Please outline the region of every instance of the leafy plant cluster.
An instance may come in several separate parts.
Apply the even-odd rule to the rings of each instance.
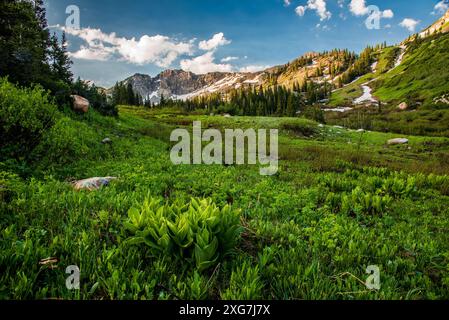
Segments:
[[[161,256],[170,257],[184,268],[189,265],[202,272],[216,265],[232,252],[242,231],[239,221],[240,217],[238,211],[232,210],[230,206],[226,206],[221,209],[209,200],[202,200],[192,199],[190,203],[185,205],[175,204],[161,206],[157,200],[146,200],[141,209],[131,208],[128,213],[129,219],[125,222],[125,226],[133,235],[127,240],[128,244],[144,244],[149,247],[151,254],[156,257]]]

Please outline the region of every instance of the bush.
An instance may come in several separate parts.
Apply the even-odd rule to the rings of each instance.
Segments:
[[[28,159],[31,151],[39,144],[45,132],[53,126],[57,118],[58,113],[57,108],[48,95],[40,86],[24,89],[18,88],[12,84],[5,78],[0,78],[0,159],[13,158],[18,159]]]
[[[81,159],[93,158],[100,154],[100,150],[98,150],[101,146],[97,132],[86,124],[82,122],[78,122],[66,117],[59,118],[54,126],[49,130],[45,134],[40,145],[36,147],[33,153],[33,158],[39,160],[46,160],[40,165],[59,165],[68,164]]]
[[[1,201],[0,209],[2,209],[2,206],[9,202],[13,197],[17,193],[23,188],[23,184],[18,176],[10,172],[0,170],[0,203]]]
[[[286,132],[291,132],[296,135],[306,137],[311,137],[320,132],[314,123],[309,123],[294,121],[288,121],[281,124],[281,129],[288,131]]]
[[[221,210],[209,200],[200,200],[192,199],[190,203],[186,205],[175,204],[161,206],[157,200],[147,200],[140,209],[134,208],[130,209],[128,214],[129,218],[125,223],[125,227],[133,234],[127,241],[128,244],[143,244],[147,245],[152,255],[158,257],[162,256],[170,257],[181,265],[191,265],[201,272],[214,266],[232,251],[238,240],[242,229],[239,224],[239,212],[232,210],[230,206],[225,206]]]

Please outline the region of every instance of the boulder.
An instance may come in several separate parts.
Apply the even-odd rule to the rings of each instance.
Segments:
[[[409,143],[409,140],[405,138],[398,138],[394,139],[388,140],[387,144],[390,145],[398,145],[405,144]]]
[[[73,103],[73,109],[80,112],[87,113],[89,109],[90,105],[89,101],[83,97],[82,97],[78,95],[72,95]]]
[[[118,179],[115,177],[96,177],[92,178],[76,181],[72,184],[77,191],[82,190],[90,190],[88,191],[98,190],[100,187],[109,185],[110,181]]]
[[[401,110],[407,110],[409,107],[407,103],[405,102],[401,102],[403,103],[399,104],[398,109]]]

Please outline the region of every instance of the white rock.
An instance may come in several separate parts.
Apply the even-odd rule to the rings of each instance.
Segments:
[[[100,187],[109,185],[110,181],[118,179],[115,177],[94,177],[96,178],[91,178],[77,181],[73,183],[75,190],[88,190],[90,191],[99,189]]]
[[[390,145],[394,145],[405,144],[409,143],[409,140],[405,138],[395,138],[397,139],[392,139],[388,140],[387,144]]]
[[[398,109],[403,110],[407,110],[408,108],[408,104],[406,102],[402,102],[398,107]]]

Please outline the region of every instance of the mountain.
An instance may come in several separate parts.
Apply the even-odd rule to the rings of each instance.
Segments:
[[[131,82],[133,90],[141,96],[144,101],[150,101],[154,104],[159,103],[162,96],[177,100],[184,100],[214,93],[225,93],[233,89],[260,87],[266,88],[280,86],[293,90],[296,85],[309,81],[319,85],[326,82],[331,84],[337,89],[341,88],[344,84],[362,77],[367,78],[378,93],[388,101],[403,99],[409,92],[406,87],[395,88],[395,82],[407,87],[405,81],[411,81],[419,71],[427,74],[430,69],[434,72],[435,67],[445,65],[447,60],[446,42],[435,39],[449,31],[449,9],[440,19],[420,33],[409,38],[399,45],[390,47],[380,46],[371,49],[357,56],[347,50],[334,50],[322,53],[310,52],[284,65],[272,67],[262,71],[253,73],[224,73],[216,72],[200,75],[181,70],[166,70],[154,77],[142,74],[136,74],[122,81],[126,85]],[[346,89],[346,85],[335,94],[335,98],[331,99],[331,105],[336,106],[342,102],[351,104],[356,98],[360,91],[360,84],[356,82]],[[430,66],[424,71],[411,60],[420,57],[427,57],[421,63]],[[444,88],[434,88],[433,93],[440,94],[445,88],[447,82],[437,78],[436,83]],[[393,93],[389,96],[384,93],[383,84],[405,94],[401,95]],[[399,67],[404,62],[411,67],[397,69],[401,72],[390,72]],[[438,78],[444,77],[446,72],[436,72]],[[428,38],[434,41],[425,47]],[[434,55],[425,53],[436,51]],[[416,86],[407,86],[415,90]],[[420,45],[422,50],[416,51]],[[362,57],[364,53],[370,57]],[[399,77],[406,80],[398,81]],[[368,60],[372,65],[367,65]],[[346,94],[350,90],[350,94]]]
[[[304,81],[304,79],[310,79],[318,83],[322,83],[325,81],[334,81],[335,79],[330,68],[339,68],[343,70],[349,66],[350,60],[347,58],[351,56],[347,51],[333,51],[329,53],[308,53],[293,61],[285,65],[273,67],[267,69],[263,71],[251,73],[223,73],[217,72],[200,75],[181,70],[166,70],[154,77],[142,74],[136,74],[120,82],[126,85],[130,82],[134,90],[146,101],[150,101],[153,103],[159,103],[162,95],[166,98],[184,100],[195,97],[219,92],[224,93],[232,89],[250,88],[255,87],[284,86],[291,89],[297,83]]]
[[[446,33],[449,32],[449,9],[442,17],[433,24],[424,30],[419,34],[422,37],[426,37],[434,34],[438,32],[442,33]]]
[[[142,74],[136,74],[122,81],[123,84],[131,83],[133,90],[139,94],[145,101],[150,101],[153,103],[159,103],[162,96],[166,98],[179,99],[183,100],[200,95],[224,91],[233,88],[238,88],[243,86],[261,84],[260,77],[261,73],[224,73],[216,72],[199,75],[189,72],[181,70],[166,70],[154,77]]]

